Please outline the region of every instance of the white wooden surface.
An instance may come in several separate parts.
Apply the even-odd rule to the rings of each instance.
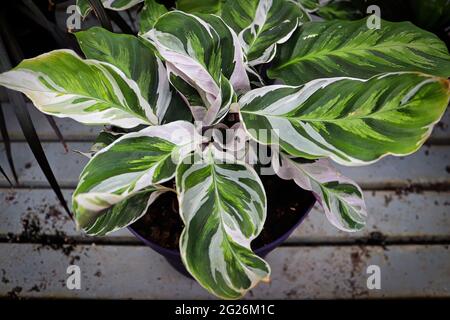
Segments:
[[[387,157],[373,166],[357,168],[342,168],[343,173],[355,179],[364,187],[369,213],[367,228],[360,232],[349,234],[338,231],[330,225],[319,208],[315,208],[284,245],[269,255],[268,260],[272,268],[272,282],[268,285],[260,285],[248,295],[249,299],[264,298],[287,299],[307,298],[394,297],[450,297],[450,190],[450,117],[448,112],[426,145],[417,154],[404,158]],[[140,244],[126,229],[104,238],[89,238],[76,230],[72,221],[68,220],[44,178],[24,140],[9,104],[3,104],[13,142],[13,153],[21,185],[15,190],[9,189],[5,180],[0,178],[0,296],[45,297],[192,299],[211,297],[193,281],[180,275],[170,268],[163,258],[150,249]],[[85,158],[73,152],[65,153],[45,118],[30,105],[30,110],[51,165],[68,200],[77,182],[77,177],[86,162]],[[86,151],[100,127],[87,127],[66,119],[57,119],[58,124],[72,150]],[[82,291],[70,291],[65,287],[66,269],[71,262],[80,265],[82,272]],[[382,289],[370,291],[366,286],[366,267],[371,264],[380,265],[382,274]],[[38,231],[35,238],[22,237],[31,223]],[[0,164],[7,169],[4,145],[0,142]],[[53,239],[66,242],[66,246],[42,244]]]
[[[261,284],[248,295],[246,299],[289,299],[387,297],[421,297],[426,296],[441,297],[450,295],[450,250],[445,245],[405,245],[407,246],[367,247],[351,246],[281,247],[269,255],[267,259],[272,268],[271,284]],[[105,246],[79,245],[67,256],[59,250],[53,250],[30,244],[0,244],[0,276],[7,280],[2,285],[1,293],[6,294],[19,291],[19,296],[28,297],[66,298],[71,297],[93,298],[184,299],[212,299],[195,281],[181,275],[168,266],[164,259],[152,250],[142,246]],[[67,266],[75,262],[82,271],[81,290],[68,290],[65,285]],[[366,284],[367,278],[366,267],[375,264],[381,267],[381,290],[368,290]]]

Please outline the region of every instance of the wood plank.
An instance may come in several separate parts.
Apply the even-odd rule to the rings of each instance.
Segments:
[[[93,141],[103,126],[89,126],[81,124],[68,118],[58,118],[54,117],[64,137],[68,141]],[[58,141],[58,139],[42,113],[37,110],[30,102],[28,108],[40,138],[44,141]],[[450,110],[448,110],[435,128],[428,143],[431,144],[450,144]],[[9,103],[2,104],[5,114],[5,118],[7,119],[8,129],[12,140],[19,141],[23,141],[25,140],[14,113],[13,106]]]
[[[281,247],[266,257],[272,268],[272,275],[270,284],[261,284],[247,295],[246,299],[310,299],[386,297],[392,298],[405,297],[450,297],[450,249],[445,245],[422,246],[411,246],[370,247],[347,246]],[[59,250],[28,244],[0,244],[0,271],[3,281],[0,285],[0,296],[16,295],[23,297],[68,298],[167,299],[209,299],[214,298],[204,291],[197,283],[173,270],[162,257],[147,247],[133,246],[81,246],[73,247],[65,253]],[[80,267],[82,277],[80,290],[68,290],[65,285],[67,275],[66,268],[74,263]],[[367,279],[366,269],[370,265],[379,265],[381,272],[381,290],[368,290],[366,285]]]
[[[404,241],[435,241],[450,240],[450,192],[434,192],[428,191],[421,193],[398,194],[393,191],[366,191],[365,196],[369,213],[367,225],[362,231],[354,233],[347,233],[338,230],[328,222],[321,208],[316,206],[288,240],[289,244],[320,243],[336,243],[360,241],[374,241],[379,240],[387,243]],[[76,230],[73,222],[69,220],[50,189],[31,190],[27,189],[12,190],[2,189],[0,193],[0,238],[16,238],[21,235],[27,235],[27,231],[33,228],[35,236],[63,236],[79,241],[89,241],[115,243],[141,244],[128,230],[124,229],[116,232],[107,237],[99,238],[84,237],[82,232]],[[66,199],[70,199],[71,190],[65,190]]]
[[[428,185],[439,184],[450,184],[450,146],[425,146],[416,153],[404,158],[389,156],[370,166],[362,167],[346,167],[338,166],[343,173],[359,182],[364,188],[405,187],[415,183]],[[65,153],[61,144],[54,142],[52,143],[43,143],[44,149],[56,176],[61,186],[71,188],[76,186],[80,172],[87,162],[87,158],[74,152]],[[25,142],[16,142],[11,145],[21,185],[37,187],[48,186],[44,176]],[[91,143],[79,143],[73,142],[68,144],[71,150],[88,151]],[[0,164],[3,168],[8,169],[5,152],[4,145],[0,143]],[[4,177],[0,176],[0,187],[9,185]]]

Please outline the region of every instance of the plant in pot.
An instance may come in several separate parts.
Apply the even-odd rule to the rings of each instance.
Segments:
[[[339,174],[330,162],[348,166],[368,165],[388,155],[404,156],[419,149],[443,114],[450,100],[450,57],[444,44],[435,36],[407,22],[395,23],[383,21],[381,29],[369,29],[365,20],[312,22],[310,14],[298,3],[285,0],[260,0],[222,1],[209,13],[189,13],[178,10],[168,11],[156,2],[148,0],[142,10],[139,36],[115,34],[98,27],[75,33],[86,60],[68,50],[56,50],[22,62],[15,68],[0,75],[0,85],[25,93],[42,112],[59,117],[69,117],[82,123],[112,125],[114,129],[100,133],[74,193],[72,207],[77,225],[89,235],[103,235],[128,226],[143,240],[161,253],[181,271],[185,270],[212,294],[225,299],[240,298],[258,283],[269,279],[270,267],[262,257],[282,242],[300,222],[314,202],[312,195],[318,200],[330,222],[343,231],[357,231],[364,226],[366,214],[362,191],[353,181]],[[263,161],[259,150],[266,148],[271,162]],[[188,11],[203,10],[199,1],[193,10],[183,2]],[[272,169],[280,179],[264,175]],[[286,213],[292,202],[294,213]],[[257,238],[267,230],[266,239]]]

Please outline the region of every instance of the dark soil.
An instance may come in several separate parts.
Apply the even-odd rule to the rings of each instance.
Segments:
[[[259,248],[275,240],[292,228],[313,202],[314,198],[312,194],[299,188],[293,181],[282,180],[276,176],[261,176],[266,191],[268,203],[268,209],[267,216],[264,228],[260,235],[252,243],[253,250]],[[183,228],[183,224],[178,212],[178,206],[176,194],[169,192],[160,196],[150,207],[146,214],[139,220],[132,225],[132,228],[145,238],[152,242],[156,243],[165,248],[172,249],[177,249],[180,236]]]

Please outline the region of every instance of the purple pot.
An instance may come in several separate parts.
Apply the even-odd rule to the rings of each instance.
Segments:
[[[134,236],[141,240],[144,244],[148,246],[164,257],[172,267],[182,274],[188,277],[193,278],[188,272],[183,264],[179,250],[173,250],[162,247],[154,242],[150,241],[139,234],[131,225],[128,228]],[[282,244],[293,232],[303,221],[306,216],[310,212],[316,201],[314,197],[311,195],[309,204],[304,207],[302,212],[299,213],[298,219],[296,223],[288,230],[281,236],[275,240],[259,248],[254,249],[255,253],[262,258],[263,258],[269,253]]]

